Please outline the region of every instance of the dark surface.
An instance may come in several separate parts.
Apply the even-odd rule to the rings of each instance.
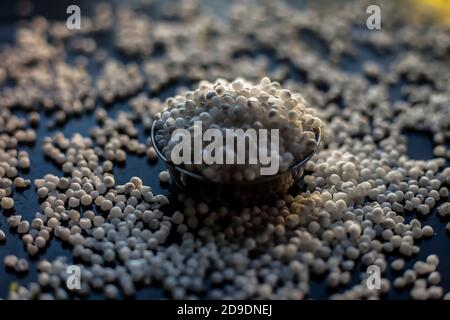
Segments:
[[[64,245],[58,240],[50,242],[50,246],[36,258],[31,258],[27,255],[19,235],[9,229],[6,219],[12,213],[3,211],[0,215],[0,227],[7,233],[7,239],[5,243],[0,244],[0,298],[7,298],[10,283],[17,280],[21,285],[37,279],[36,263],[30,263],[30,272],[23,276],[18,276],[5,270],[3,263],[4,257],[9,254],[14,254],[21,258],[28,258],[34,261],[41,259],[47,259],[52,260],[60,255],[67,256],[71,262],[70,247]],[[41,144],[45,136],[52,135],[61,130],[67,137],[76,132],[89,136],[89,129],[95,125],[95,120],[92,114],[85,114],[77,118],[73,118],[61,127],[55,128],[48,128],[52,118],[41,112],[41,124],[37,130],[37,140],[35,145],[22,148],[29,153],[32,169],[28,172],[21,172],[21,176],[33,180],[37,178],[41,178],[48,173],[63,175],[61,170],[51,162],[45,159],[41,151]],[[423,240],[420,244],[421,250],[419,254],[407,262],[405,269],[410,267],[418,260],[425,260],[429,254],[438,253],[440,258],[439,270],[442,276],[442,285],[447,293],[450,289],[450,238],[445,229],[447,220],[443,221],[433,210],[432,214],[423,218],[418,217],[424,224],[431,225],[436,232],[432,238]],[[128,154],[126,164],[114,167],[114,173],[118,184],[124,183],[134,176],[138,176],[143,180],[144,184],[152,186],[155,192],[169,195],[173,192],[159,184],[158,173],[165,168],[161,160],[154,163],[149,163],[146,158]],[[14,31],[19,17],[16,12],[17,1],[1,1],[0,6],[0,44],[10,43],[14,42]],[[43,15],[51,19],[65,19],[65,8],[70,4],[79,4],[82,8],[82,15],[93,6],[93,1],[36,1],[34,14]],[[431,135],[424,133],[410,131],[405,133],[408,143],[408,155],[414,159],[431,159],[433,144]],[[14,192],[15,206],[14,210],[30,221],[36,212],[40,210],[38,198],[33,185],[27,189]],[[384,66],[388,66],[396,55],[379,55],[368,48],[360,46],[359,57],[344,61],[341,68],[350,73],[360,72],[362,64],[367,59],[379,61]],[[330,293],[321,279],[312,278],[310,298],[327,298]],[[160,289],[145,288],[138,291],[137,298],[160,298],[163,294]],[[126,111],[130,108],[128,102],[117,102],[108,108],[110,116],[122,110]],[[173,94],[179,85],[186,85],[182,83],[177,83],[156,94],[150,95],[164,99]],[[98,43],[109,50],[110,54],[115,57],[126,59],[115,52],[108,37],[103,37]],[[409,290],[398,291],[392,290],[386,298],[399,298],[404,299],[409,297]],[[303,34],[301,39],[317,47],[318,51],[322,50],[320,42],[309,34]],[[391,101],[400,100],[399,85],[391,91]],[[94,80],[99,68],[93,64],[90,68]],[[359,273],[354,271],[352,284],[359,282]],[[138,138],[143,143],[147,137],[141,129]],[[214,1],[213,10],[220,11],[220,6]],[[410,220],[415,214],[408,214],[405,219]],[[75,57],[73,53],[68,56],[69,61]],[[102,296],[94,294],[91,298],[96,299]],[[390,256],[387,261],[392,261],[396,257]],[[273,63],[279,63],[272,56]],[[394,275],[388,272],[389,279]],[[297,2],[296,7],[302,7]]]

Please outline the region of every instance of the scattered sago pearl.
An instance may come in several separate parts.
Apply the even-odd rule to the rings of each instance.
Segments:
[[[156,150],[152,147],[149,147],[146,152],[147,156],[149,160],[153,160],[157,159],[157,154]]]
[[[10,216],[7,220],[8,224],[13,228],[19,227],[18,226],[22,218],[22,216],[20,215],[13,215],[15,216]]]
[[[431,254],[433,255],[429,255],[426,260],[426,263],[430,264],[434,266],[437,266],[439,263],[439,259],[437,255],[435,254]]]
[[[3,197],[1,200],[1,207],[6,210],[13,208],[14,204],[14,200],[12,198],[8,197]]]
[[[43,248],[45,247],[47,242],[46,239],[41,236],[37,236],[39,237],[36,237],[35,241],[35,245],[39,248]]]
[[[392,269],[396,271],[401,271],[399,270],[403,269],[403,268],[405,264],[405,262],[402,258],[394,260],[391,264]]]
[[[120,149],[116,151],[116,160],[119,162],[125,162],[126,160],[126,153],[122,150]]]
[[[8,268],[12,269],[16,267],[15,266],[18,260],[17,256],[13,255],[7,255],[4,259],[4,265]]]
[[[16,263],[14,268],[17,273],[23,273],[28,272],[29,268],[29,264],[28,264],[27,260],[23,259],[19,259]]]
[[[427,279],[430,284],[433,285],[437,285],[441,280],[441,276],[439,272],[435,271],[434,271],[430,273]]]
[[[184,220],[184,215],[179,211],[177,211],[172,215],[171,219],[173,223],[179,225],[177,224],[181,224]]]
[[[103,181],[107,188],[113,188],[115,184],[115,181],[113,176],[105,176],[105,179],[104,177]]]
[[[86,218],[81,218],[79,223],[81,228],[85,230],[87,230],[91,228],[92,227],[92,223],[90,219]]]
[[[159,172],[159,178],[162,183],[166,183],[170,181],[170,175],[168,171],[166,170]]]
[[[433,235],[434,231],[432,227],[430,226],[425,226],[421,229],[423,230],[423,235],[426,237],[431,237]]]
[[[83,206],[90,206],[92,203],[92,198],[89,194],[85,194],[81,197],[80,201]]]
[[[29,222],[27,221],[22,221],[18,226],[17,231],[19,234],[23,234],[28,232],[29,230]]]
[[[69,200],[69,205],[71,208],[75,208],[79,206],[80,204],[80,199],[73,197],[72,196]]]
[[[112,209],[113,205],[111,201],[106,199],[101,202],[100,207],[103,211],[108,211]]]

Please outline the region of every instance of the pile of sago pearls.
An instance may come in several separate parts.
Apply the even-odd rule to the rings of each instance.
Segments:
[[[316,149],[318,142],[317,136],[322,124],[321,120],[315,116],[311,108],[306,107],[304,99],[301,95],[282,88],[278,82],[272,82],[269,78],[265,77],[256,85],[241,79],[230,82],[220,79],[212,83],[203,80],[195,90],[167,99],[166,103],[167,107],[161,114],[160,119],[155,122],[156,132],[155,139],[158,147],[169,162],[173,162],[172,153],[180,140],[173,136],[174,131],[178,129],[187,129],[190,134],[188,139],[193,147],[187,161],[181,165],[191,171],[201,174],[210,179],[218,181],[250,181],[256,179],[261,173],[261,161],[257,161],[253,164],[249,163],[247,153],[247,161],[243,164],[238,164],[236,160],[239,151],[237,143],[226,140],[227,130],[232,129],[253,129],[258,134],[260,129],[266,129],[263,134],[270,134],[272,129],[278,130],[277,135],[268,137],[266,145],[260,145],[258,138],[248,140],[245,150],[248,154],[254,147],[255,154],[261,152],[258,148],[263,148],[264,155],[270,153],[270,158],[276,157],[279,165],[274,173],[283,172],[293,165],[304,159]],[[202,161],[194,163],[194,152],[198,152],[204,156],[208,150],[212,150],[211,145],[216,137],[210,139],[211,144],[201,137],[209,129],[219,129],[222,134],[221,148],[217,148],[213,152],[223,152],[222,163],[208,164]],[[195,139],[201,139],[201,150],[195,150]],[[231,157],[234,161],[225,164],[224,157]],[[276,148],[271,148],[270,144],[277,144]],[[195,131],[198,127],[200,132]]]

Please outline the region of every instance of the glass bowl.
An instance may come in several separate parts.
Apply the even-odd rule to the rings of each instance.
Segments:
[[[290,188],[300,180],[304,173],[304,168],[306,164],[316,153],[321,143],[321,129],[317,130],[316,135],[317,146],[309,155],[300,161],[290,166],[288,170],[269,176],[261,176],[252,181],[232,182],[223,182],[213,181],[199,174],[187,170],[179,166],[169,162],[159,149],[155,140],[155,121],[151,130],[151,140],[154,148],[158,156],[165,164],[176,187],[186,193],[200,201],[230,205],[237,204],[250,205],[260,203],[264,203],[279,198],[288,192]]]

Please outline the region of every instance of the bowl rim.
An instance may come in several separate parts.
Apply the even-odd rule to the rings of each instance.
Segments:
[[[287,173],[297,169],[305,165],[317,152],[320,146],[322,138],[321,127],[318,128],[316,134],[316,139],[317,145],[315,149],[307,156],[301,160],[296,163],[292,164],[286,171],[277,173],[278,174],[264,176],[260,176],[255,179],[251,181],[244,181],[234,182],[230,181],[226,182],[215,181],[209,179],[204,176],[187,170],[169,162],[159,149],[156,143],[155,138],[155,124],[157,119],[155,118],[152,124],[151,131],[151,139],[152,145],[156,152],[159,158],[168,166],[176,170],[181,173],[201,181],[211,183],[222,185],[247,185],[256,184],[269,181],[275,179],[280,176]]]

